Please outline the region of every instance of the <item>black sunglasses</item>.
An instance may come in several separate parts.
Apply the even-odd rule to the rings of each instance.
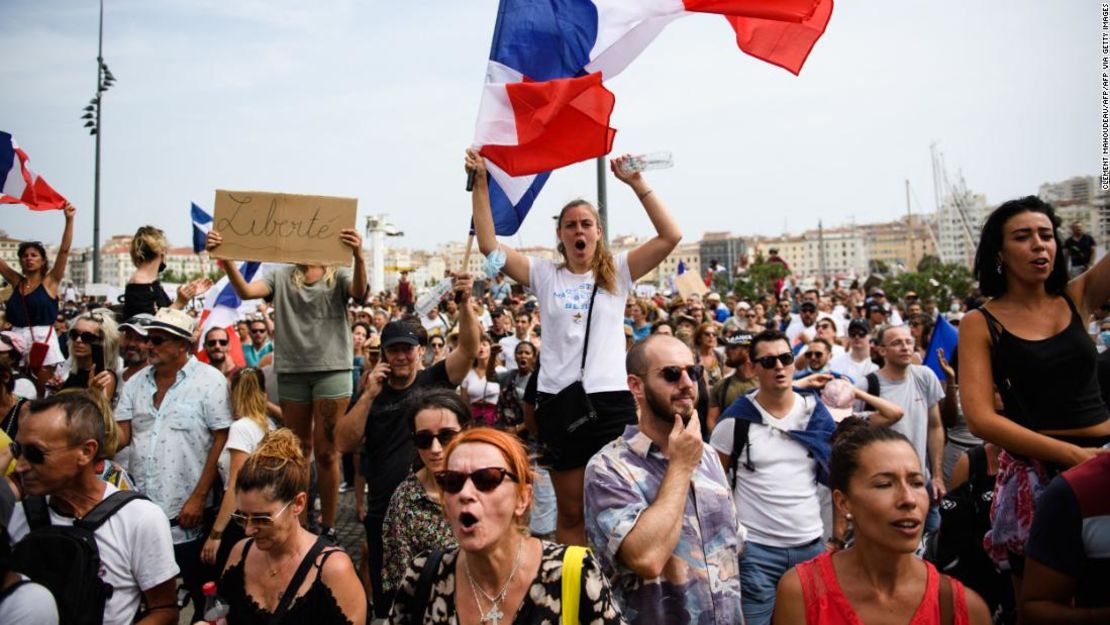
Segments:
[[[868,336],[868,332],[863,330],[853,330],[848,333],[850,338],[860,338]]]
[[[229,342],[227,339],[224,340],[215,339],[206,341],[206,347],[221,346],[227,346]]]
[[[74,448],[82,444],[69,445],[55,450],[45,450],[33,445],[25,445],[14,440],[9,446],[9,450],[13,458],[18,459],[22,457],[26,459],[29,463],[36,465],[42,464],[46,459],[46,455],[51,452]]]
[[[70,340],[77,341],[79,340],[86,344],[99,344],[101,340],[101,337],[91,332],[81,332],[71,328],[68,333]]]
[[[426,450],[431,448],[434,440],[438,440],[441,446],[444,447],[459,434],[459,430],[451,429],[444,429],[436,433],[426,430],[417,431],[413,436],[413,440],[416,447],[422,450]]]
[[[818,351],[817,352],[811,351],[807,351],[806,356],[810,358],[820,357],[824,357],[826,355],[824,352]]]
[[[155,346],[159,346],[168,341],[172,338],[164,335],[156,334],[150,334],[148,339],[151,344]]]
[[[665,381],[672,384],[678,383],[684,370],[692,382],[696,382],[702,374],[703,368],[700,364],[684,366],[666,366],[659,369]]]
[[[435,474],[436,481],[447,494],[458,494],[463,488],[467,480],[471,480],[477,490],[481,492],[489,492],[495,489],[507,478],[514,482],[518,482],[518,477],[506,469],[499,467],[488,467],[469,473],[454,471],[442,471]]]
[[[773,369],[777,360],[779,362],[784,366],[788,366],[795,361],[794,355],[790,352],[786,352],[775,356],[777,355],[770,355],[755,359],[752,361],[766,369]]]

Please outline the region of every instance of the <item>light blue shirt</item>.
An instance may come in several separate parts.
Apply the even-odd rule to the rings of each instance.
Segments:
[[[146,368],[127,381],[114,416],[118,422],[131,421],[131,455],[129,470],[138,490],[159,506],[170,520],[176,519],[186,501],[201,478],[208,453],[214,442],[213,432],[229,428],[232,422],[226,378],[219,370],[190,357],[165,395],[159,407],[154,407],[154,397],[157,391],[153,366]],[[199,536],[200,528],[188,532],[174,526],[175,544]]]

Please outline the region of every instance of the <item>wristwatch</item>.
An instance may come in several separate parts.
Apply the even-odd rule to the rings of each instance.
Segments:
[[[222,536],[222,531],[213,528],[210,532],[209,539],[214,540],[220,540]]]

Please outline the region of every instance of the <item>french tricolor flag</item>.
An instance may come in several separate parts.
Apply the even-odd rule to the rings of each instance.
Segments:
[[[514,235],[552,170],[609,153],[616,130],[608,126],[616,97],[601,84],[627,67],[671,21],[697,12],[723,15],[735,31],[737,44],[744,52],[797,74],[829,21],[833,0],[501,0],[474,139],[488,165],[492,209],[497,235]]]
[[[209,290],[205,297],[204,308],[200,316],[201,334],[197,346],[197,358],[207,363],[207,357],[203,348],[203,338],[212,327],[220,327],[226,330],[229,338],[228,355],[240,367],[245,366],[245,358],[235,325],[239,317],[239,311],[242,301],[232,287],[226,274]],[[239,269],[245,281],[249,283],[256,277],[260,277],[272,269],[274,265],[251,261],[240,263]]]
[[[68,201],[52,188],[30,168],[29,160],[26,154],[18,145],[11,134],[0,131],[0,203],[23,204],[34,210],[62,209]]]

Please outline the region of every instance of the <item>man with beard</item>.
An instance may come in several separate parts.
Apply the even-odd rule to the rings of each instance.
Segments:
[[[121,377],[124,383],[141,370],[147,366],[150,348],[150,343],[147,328],[154,317],[146,313],[139,313],[120,325],[120,354],[123,360],[124,367]]]
[[[384,594],[382,586],[384,519],[393,493],[410,471],[415,449],[401,404],[415,389],[432,387],[455,388],[471,369],[471,363],[478,353],[480,331],[471,299],[472,281],[467,274],[458,274],[455,279],[454,290],[459,303],[459,345],[445,359],[423,370],[422,365],[427,336],[417,320],[389,322],[382,330],[380,343],[381,359],[375,367],[363,375],[359,390],[346,414],[339,418],[336,428],[336,445],[341,453],[359,452],[364,439],[366,444],[362,452],[369,495],[368,511],[364,521],[369,549],[369,570],[376,618],[387,618],[393,599]]]
[[[689,349],[675,337],[655,334],[634,345],[626,357],[629,387],[638,404],[640,424],[627,426],[622,436],[601,449],[587,464],[585,478],[585,518],[589,544],[607,571],[625,617],[632,624],[691,622],[722,625],[742,622],[738,561],[742,540],[727,478],[716,454],[702,441],[696,405],[698,397],[696,381],[702,374]]]
[[[714,384],[709,394],[709,403],[707,421],[709,431],[714,430],[720,413],[741,396],[755,389],[757,385],[754,367],[748,349],[753,336],[750,332],[739,332],[724,340],[726,366],[734,370],[732,374]]]
[[[240,368],[228,356],[229,348],[229,337],[225,328],[213,327],[206,332],[203,345],[209,364],[217,369],[228,379]]]
[[[748,625],[770,624],[778,582],[790,568],[823,553],[826,549],[821,540],[824,531],[817,483],[827,484],[827,472],[831,448],[829,440],[836,424],[816,393],[794,391],[794,358],[787,335],[776,331],[765,331],[753,337],[750,345],[751,359],[755,364],[759,387],[756,393],[743,396],[724,411],[710,441],[726,469],[736,464],[732,482],[740,520],[748,531],[748,541],[740,565],[744,618]],[[820,388],[832,377],[827,374],[814,374],[796,383],[799,388]]]

